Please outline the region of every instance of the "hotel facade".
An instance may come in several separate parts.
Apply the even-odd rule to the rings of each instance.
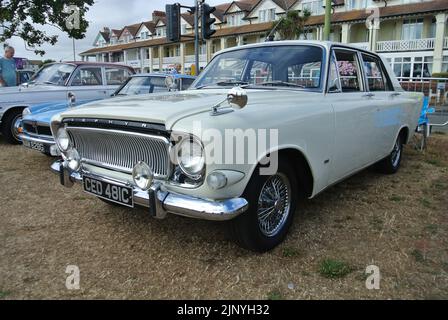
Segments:
[[[448,72],[448,0],[332,0],[331,41],[352,44],[375,51],[385,56],[390,63],[396,75],[403,80],[407,78],[427,78],[437,73]],[[175,63],[181,63],[184,72],[189,73],[194,62],[194,45],[192,37],[194,28],[194,17],[188,13],[182,14],[181,23],[182,39],[177,43],[169,42],[166,38],[166,17],[163,11],[154,11],[151,20],[113,29],[106,27],[98,33],[93,44],[93,48],[80,54],[83,60],[123,63],[132,67],[138,72],[160,72],[170,70]],[[214,15],[216,33],[200,46],[200,68],[204,67],[216,52],[226,48],[265,41],[267,34],[271,31],[276,20],[280,19],[287,11],[308,9],[312,14],[307,21],[304,33],[301,38],[313,40],[323,40],[324,18],[324,0],[242,0],[218,5]]]

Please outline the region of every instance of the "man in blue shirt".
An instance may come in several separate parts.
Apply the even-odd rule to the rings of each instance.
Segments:
[[[8,46],[5,48],[5,52],[4,57],[0,58],[0,87],[12,87],[17,85],[17,79],[16,66],[14,58],[13,59],[15,52],[14,48]]]

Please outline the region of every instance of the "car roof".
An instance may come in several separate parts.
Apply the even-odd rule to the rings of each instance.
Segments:
[[[365,52],[376,54],[368,50],[363,49],[358,46],[351,44],[346,44],[338,42],[329,41],[309,40],[283,40],[281,41],[269,41],[261,43],[257,43],[240,46],[228,48],[220,51],[216,54],[244,49],[245,48],[253,48],[274,46],[295,45],[312,45],[317,46],[315,45],[321,46],[329,50],[333,46],[344,47]]]
[[[60,62],[54,62],[49,64],[70,64],[76,66],[81,66],[85,65],[94,66],[117,66],[124,67],[130,69],[134,69],[128,65],[115,63],[105,62],[99,62],[79,61],[62,61]]]
[[[163,73],[138,73],[140,74],[135,74],[131,76],[134,77],[150,77],[148,76],[157,77],[161,77],[174,76],[175,78],[194,79],[197,77],[193,76],[181,74],[177,74]]]

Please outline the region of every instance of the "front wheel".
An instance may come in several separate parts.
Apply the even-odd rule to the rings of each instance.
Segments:
[[[249,250],[262,253],[271,250],[281,243],[285,238],[292,223],[298,197],[298,186],[295,172],[291,165],[284,161],[280,161],[278,172],[270,176],[263,176],[259,174],[259,169],[257,168],[246,189],[244,197],[249,203],[249,209],[244,213],[235,219],[231,221],[231,230],[235,239],[239,245]]]
[[[377,169],[381,172],[387,174],[395,174],[399,169],[401,164],[403,149],[403,145],[402,136],[400,135],[395,143],[394,147],[392,151],[389,155],[389,156],[382,160],[377,164]]]
[[[2,134],[7,142],[11,144],[21,144],[21,141],[19,137],[22,117],[22,111],[23,110],[19,109],[18,110],[14,110],[7,115],[5,116],[2,128]]]

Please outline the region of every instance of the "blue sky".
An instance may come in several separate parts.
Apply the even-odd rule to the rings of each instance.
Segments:
[[[90,23],[90,27],[87,31],[85,39],[76,41],[76,52],[78,53],[86,50],[90,48],[98,31],[106,26],[113,28],[119,28],[125,25],[144,21],[151,20],[151,15],[154,10],[164,10],[166,4],[179,2],[185,5],[193,5],[195,0],[130,0],[126,1],[120,0],[96,0],[94,5],[90,9],[86,17]],[[47,45],[42,47],[47,53],[44,57],[37,56],[31,51],[26,50],[23,40],[17,37],[9,40],[8,43],[16,48],[16,57],[21,57],[33,59],[73,60],[72,45],[72,40],[54,28],[49,26],[39,27],[39,29],[47,31],[50,33],[59,35],[59,42],[54,46]],[[208,0],[207,3],[214,5],[231,1],[221,0]]]

